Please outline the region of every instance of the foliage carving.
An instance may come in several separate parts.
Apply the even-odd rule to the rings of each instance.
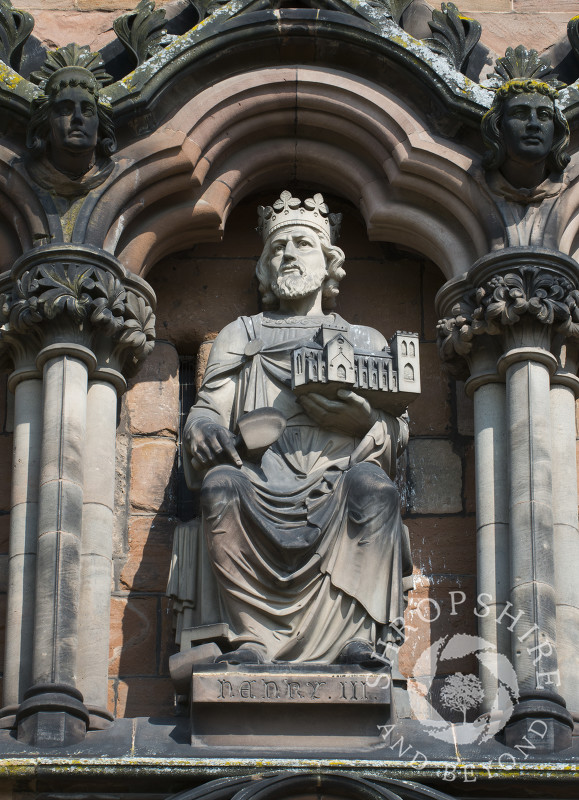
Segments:
[[[100,86],[107,86],[112,80],[112,76],[107,73],[100,52],[91,52],[89,46],[80,46],[74,43],[46,53],[45,62],[38,71],[31,73],[30,80],[44,88],[49,79],[57,72],[65,67],[74,66],[88,70]]]
[[[470,54],[480,39],[482,27],[477,21],[461,14],[454,3],[441,3],[441,10],[432,10],[432,20],[428,23],[433,35],[424,40],[431,50],[447,59],[456,70],[460,71],[466,69]]]
[[[552,71],[552,66],[547,56],[540,56],[537,51],[533,49],[529,50],[521,44],[515,48],[508,47],[504,56],[497,59],[493,72],[487,76],[496,87],[509,81],[518,79],[539,81],[550,84],[556,89],[562,88],[565,84],[558,80],[557,76]]]
[[[15,70],[19,70],[23,47],[34,27],[34,19],[30,13],[12,8],[11,0],[0,0],[0,59]]]
[[[41,323],[67,317],[78,325],[88,323],[115,341],[122,351],[127,351],[133,367],[137,367],[153,348],[155,336],[155,317],[151,306],[141,297],[124,287],[121,279],[100,267],[62,263],[42,265],[25,272],[15,283],[13,293],[0,296],[0,321],[3,336],[24,333]]]
[[[494,276],[482,286],[465,295],[463,299],[452,308],[452,316],[438,322],[438,342],[441,358],[457,377],[462,377],[463,370],[456,363],[456,355],[463,358],[471,352],[474,338],[483,334],[500,335],[506,326],[512,326],[529,316],[544,325],[553,326],[556,332],[570,338],[579,338],[579,293],[566,278],[544,271],[537,267],[527,266],[506,274]]]
[[[168,34],[165,27],[165,9],[155,9],[155,4],[153,0],[140,0],[135,11],[124,14],[113,22],[113,28],[118,38],[138,66],[170,44],[174,37]]]

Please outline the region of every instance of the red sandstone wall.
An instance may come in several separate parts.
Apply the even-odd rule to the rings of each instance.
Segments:
[[[503,55],[506,47],[523,44],[541,51],[566,35],[566,26],[570,18],[579,12],[579,8],[573,0],[471,0],[459,0],[456,4],[463,13],[474,16],[483,26],[481,41],[497,55]],[[51,48],[64,45],[72,41],[82,44],[89,44],[93,50],[98,49],[114,39],[112,23],[121,13],[134,9],[138,3],[127,0],[24,0],[17,7],[33,12],[36,22],[34,35]],[[172,0],[171,6],[186,10],[188,3],[184,0]],[[157,0],[157,7],[170,5],[162,0]],[[439,8],[441,3],[431,2],[432,7]]]

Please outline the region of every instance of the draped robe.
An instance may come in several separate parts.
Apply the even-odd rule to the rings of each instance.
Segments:
[[[291,351],[311,341],[324,319],[305,317],[289,318],[273,314],[261,314],[240,318],[226,327],[215,340],[199,396],[189,415],[184,433],[211,420],[235,432],[239,416],[258,408],[273,407],[283,412],[288,426],[279,440],[267,450],[259,464],[246,460],[241,468],[226,464],[211,468],[203,479],[201,492],[204,536],[218,588],[221,621],[230,624],[232,647],[247,645],[259,650],[267,661],[309,661],[335,662],[346,643],[359,640],[373,644],[378,636],[398,640],[402,622],[402,577],[412,569],[406,530],[401,521],[398,493],[393,483],[397,456],[408,440],[406,423],[383,412],[362,440],[322,428],[305,413],[291,389]],[[354,346],[366,350],[380,350],[386,344],[380,333],[362,326],[350,326],[348,335]],[[191,486],[199,485],[201,477],[186,456],[186,476]]]

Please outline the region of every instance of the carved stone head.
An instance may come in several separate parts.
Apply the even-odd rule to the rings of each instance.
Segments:
[[[515,186],[530,188],[537,185],[551,173],[562,173],[570,159],[566,151],[569,141],[569,125],[555,102],[557,91],[547,83],[530,79],[514,79],[507,82],[498,89],[492,107],[483,117],[481,131],[486,148],[483,163],[486,169],[498,169]]]
[[[258,207],[259,221],[258,230],[264,238],[264,248],[256,267],[263,307],[267,309],[276,309],[282,296],[302,296],[313,291],[321,290],[324,308],[333,308],[339,291],[338,283],[346,274],[342,266],[345,260],[344,252],[332,243],[338,234],[341,215],[331,214],[320,193],[303,201],[292,197],[290,192],[284,191],[273,206]]]
[[[81,175],[93,166],[97,157],[108,157],[116,150],[116,141],[110,112],[98,100],[99,83],[89,70],[79,66],[67,66],[54,72],[45,84],[42,95],[34,101],[32,114],[27,133],[27,145],[34,157],[45,155],[55,168],[67,174],[74,176]]]

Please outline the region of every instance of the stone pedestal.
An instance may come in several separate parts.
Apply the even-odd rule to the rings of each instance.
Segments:
[[[388,725],[392,720],[391,677],[388,671],[373,673],[358,667],[346,667],[331,665],[239,665],[214,664],[195,667],[192,676],[191,707],[191,745],[215,748],[238,748],[244,752],[271,750],[279,747],[285,751],[303,750],[305,756],[318,752],[365,748],[381,743],[378,726]]]

